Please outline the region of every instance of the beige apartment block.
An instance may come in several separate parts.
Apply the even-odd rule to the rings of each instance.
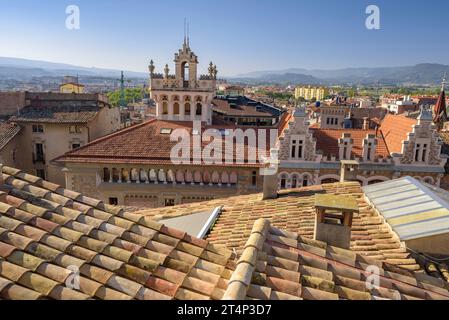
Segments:
[[[119,109],[110,106],[106,98],[100,95],[92,94],[33,93],[26,93],[26,106],[16,115],[9,120],[20,126],[20,132],[16,139],[17,144],[14,161],[16,166],[22,170],[39,176],[55,183],[65,184],[64,174],[59,167],[52,164],[51,160],[67,152],[78,148],[100,137],[116,131],[120,128],[120,118]]]

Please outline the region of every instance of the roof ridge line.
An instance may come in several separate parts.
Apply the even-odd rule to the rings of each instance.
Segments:
[[[393,265],[382,260],[376,259],[370,258],[372,257],[363,256],[356,252],[351,250],[345,249],[338,247],[334,247],[343,251],[347,251],[356,255],[361,256],[368,261],[374,265],[375,265],[375,262],[382,263],[380,268],[385,272],[378,275],[380,278],[389,279],[393,284],[400,283],[421,289],[426,290],[438,295],[449,297],[449,290],[440,286],[426,282],[417,278],[416,276],[418,273],[414,271],[408,271],[414,276],[401,274],[394,271],[393,272],[384,267],[390,265],[399,269],[406,270],[400,266]],[[339,265],[343,265],[351,269],[357,270],[365,274],[369,273],[365,269],[357,267],[342,261],[335,260],[326,256],[321,256],[313,252],[309,252],[295,247],[295,251],[300,251],[312,256],[314,256],[325,260],[329,263]],[[427,289],[418,285],[422,283],[428,284],[448,291],[447,294],[443,294],[436,291],[432,289]],[[294,237],[297,236],[298,243],[308,244],[301,241],[302,236],[295,232],[291,232],[274,227],[272,229],[281,231],[285,234],[289,234]],[[387,273],[391,273],[416,280],[417,284],[412,284],[403,280],[392,277]],[[272,243],[271,245],[276,247],[283,248],[277,241],[268,240]],[[326,242],[326,251],[329,246]]]
[[[228,287],[223,296],[222,300],[244,300],[246,297],[248,289],[251,283],[252,277],[255,270],[258,254],[263,248],[270,226],[270,220],[261,218],[255,221],[253,228],[242,253],[239,259],[228,283]]]

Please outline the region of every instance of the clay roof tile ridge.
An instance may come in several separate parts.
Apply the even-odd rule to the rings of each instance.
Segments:
[[[257,259],[258,254],[261,249],[260,242],[264,243],[270,227],[270,221],[267,219],[258,219],[254,224],[250,236],[240,257],[228,283],[228,287],[223,296],[222,300],[242,300],[246,298],[247,292],[251,282]]]

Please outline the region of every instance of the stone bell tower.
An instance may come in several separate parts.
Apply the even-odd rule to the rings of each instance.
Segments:
[[[197,72],[198,58],[193,52],[190,48],[189,39],[187,35],[184,40],[183,47],[175,55],[175,60],[174,58],[175,66],[175,75],[176,79],[181,87],[186,88],[195,88],[197,84]]]
[[[168,121],[200,121],[208,124],[212,124],[212,101],[216,93],[217,67],[211,62],[209,66],[207,75],[197,75],[198,62],[198,58],[191,49],[188,35],[186,33],[182,47],[175,55],[175,74],[170,74],[170,69],[167,63],[162,73],[156,73],[153,60],[150,61],[149,69],[150,75],[150,93],[151,97],[156,103],[156,111],[157,119]]]

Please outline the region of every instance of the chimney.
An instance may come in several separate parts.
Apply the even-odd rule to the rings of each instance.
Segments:
[[[353,197],[349,196],[322,194],[317,194],[315,197],[315,204],[316,212],[315,221],[314,240],[322,241],[330,245],[346,249],[350,249],[351,232],[352,222],[354,213],[358,213],[359,211],[357,203]]]
[[[363,130],[369,130],[369,119],[368,117],[364,117],[363,120]]]
[[[340,178],[340,182],[357,181],[357,176],[359,164],[359,162],[354,160],[341,160]]]
[[[270,149],[270,158],[265,160],[266,167],[260,169],[260,173],[263,177],[263,200],[272,199],[276,199],[278,196],[278,167],[279,163],[278,156],[278,149]]]

